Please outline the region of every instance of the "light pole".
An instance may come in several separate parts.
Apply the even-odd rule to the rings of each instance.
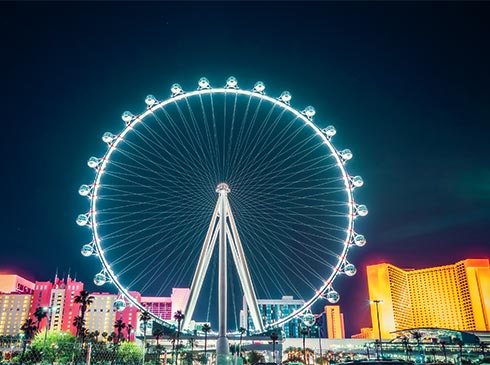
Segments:
[[[43,307],[43,310],[48,313],[47,314],[46,328],[45,333],[43,347],[43,356],[44,358],[46,345],[47,339],[47,335],[50,324],[52,311],[58,307],[54,306],[50,306],[48,307]]]
[[[381,333],[380,323],[379,310],[379,304],[384,302],[383,301],[378,299],[377,299],[373,300],[370,300],[371,305],[373,303],[374,303],[376,307],[377,325],[378,329],[379,349],[379,353],[377,350],[377,360],[379,360],[380,354],[381,352],[381,358],[383,358],[382,342]]]

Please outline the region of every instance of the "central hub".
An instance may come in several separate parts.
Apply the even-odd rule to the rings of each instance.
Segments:
[[[221,183],[217,185],[216,192],[222,194],[220,193],[224,193],[226,194],[230,192],[231,191],[227,183]]]

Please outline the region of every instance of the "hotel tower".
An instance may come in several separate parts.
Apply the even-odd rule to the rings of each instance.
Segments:
[[[384,263],[376,265],[367,266],[368,289],[371,302],[371,317],[373,325],[372,337],[378,338],[378,327],[376,306],[373,301],[378,301],[379,321],[382,339],[395,337],[392,332],[412,328],[442,328],[467,331],[490,331],[490,267],[488,259],[467,259],[451,265],[441,266],[415,270],[402,269],[390,264]]]

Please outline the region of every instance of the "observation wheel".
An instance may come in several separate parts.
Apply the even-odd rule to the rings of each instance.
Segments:
[[[76,219],[78,225],[88,227],[92,239],[81,248],[84,256],[93,256],[100,260],[102,270],[95,275],[94,284],[113,283],[121,294],[120,309],[127,303],[146,311],[133,292],[150,297],[170,297],[174,288],[190,288],[190,293],[182,309],[186,317],[183,328],[189,328],[191,320],[214,323],[224,305],[230,314],[229,318],[219,318],[220,331],[235,331],[238,326],[237,319],[245,296],[253,321],[253,331],[258,333],[279,326],[304,313],[318,300],[324,298],[335,304],[340,298],[332,283],[340,275],[353,276],[357,269],[347,258],[350,248],[366,244],[364,236],[354,231],[355,219],[368,213],[366,206],[355,201],[352,192],[363,185],[362,177],[349,175],[345,167],[353,155],[349,149],[337,149],[331,142],[337,130],[332,126],[316,122],[315,109],[310,106],[299,110],[291,106],[291,94],[285,90],[277,98],[266,95],[264,83],[258,82],[251,89],[240,89],[235,77],[229,77],[223,87],[213,88],[205,77],[198,81],[197,90],[187,92],[178,84],[172,85],[170,98],[161,101],[152,95],[145,98],[146,108],[140,115],[124,111],[122,130],[117,133],[104,132],[102,139],[108,146],[104,155],[88,159],[88,166],[95,170],[93,183],[81,185],[79,193],[89,199],[90,208]],[[257,304],[264,300],[282,299],[286,295],[305,301],[295,310],[277,314],[274,318],[261,317]],[[171,326],[171,321],[151,312],[153,318]]]

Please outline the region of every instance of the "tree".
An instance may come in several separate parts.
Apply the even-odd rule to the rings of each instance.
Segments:
[[[410,361],[409,352],[409,341],[407,337],[405,336],[404,336],[401,341],[404,347],[406,355],[406,360],[409,361]]]
[[[143,323],[143,355],[142,353],[143,358],[143,362],[144,364],[144,360],[146,348],[146,331],[148,322],[151,320],[151,316],[147,311],[143,311],[140,316],[140,321],[144,322]]]
[[[177,331],[177,343],[179,343],[180,336],[181,330],[181,324],[185,317],[186,316],[182,313],[183,312],[179,310],[174,313],[174,318],[177,322],[178,326]]]
[[[156,340],[156,348],[158,356],[158,359],[160,359],[160,355],[162,347],[159,343],[160,338],[162,338],[164,334],[164,331],[160,328],[159,327],[153,329],[152,334]]]
[[[180,338],[181,328],[181,324],[185,317],[185,316],[181,310],[179,310],[174,313],[174,318],[177,322],[177,328],[176,343],[176,347],[177,353],[180,346]],[[176,356],[176,363],[175,361],[176,365],[178,361],[178,356]]]
[[[276,359],[275,346],[276,343],[279,338],[278,334],[275,332],[273,332],[270,336],[270,337],[272,341],[272,348],[273,358],[273,362],[276,363]]]
[[[324,323],[324,318],[322,315],[318,315],[315,319],[315,326],[317,330],[319,342],[319,355],[320,365],[323,365],[323,360],[322,341],[322,331],[321,331],[323,323]]]
[[[264,357],[260,352],[253,350],[251,350],[248,354],[249,362],[252,363],[264,362]]]
[[[411,332],[413,338],[416,340],[417,344],[418,351],[420,356],[422,355],[421,342],[422,337],[422,333],[418,331],[415,331]]]
[[[46,317],[47,317],[47,310],[41,307],[37,307],[33,315],[37,320],[37,329],[39,330],[41,323],[42,319]],[[46,325],[48,325],[47,323]]]
[[[119,342],[122,338],[122,331],[125,327],[126,329],[126,324],[120,319],[119,319],[115,321],[114,326],[114,327],[117,332],[117,341]]]
[[[459,350],[459,360],[461,364],[462,362],[462,352],[464,343],[461,339],[457,338],[455,341],[455,344],[458,346]]]
[[[152,333],[152,334],[156,340],[156,345],[159,346],[159,342],[160,338],[162,338],[164,334],[163,330],[160,328],[155,328]]]
[[[206,362],[207,365],[207,338],[208,334],[211,330],[211,327],[209,323],[205,323],[202,327],[202,332],[203,330],[205,338],[204,341],[204,354]]]
[[[240,357],[242,356],[242,343],[243,335],[246,331],[247,330],[243,327],[240,327],[239,330],[240,334],[239,343],[239,349],[238,349]]]
[[[444,362],[447,363],[447,359],[446,342],[444,341],[440,341],[440,343],[444,356]]]
[[[127,341],[131,341],[131,335],[133,328],[134,327],[130,324],[128,324],[127,327]]]
[[[25,320],[20,329],[23,333],[24,336],[23,341],[23,349],[21,357],[21,362],[23,361],[26,349],[27,343],[31,340],[32,340],[38,329],[36,322],[29,318]]]
[[[140,363],[143,355],[141,348],[133,342],[123,342],[119,344],[117,351],[118,358],[122,363],[129,364],[136,364]]]
[[[31,348],[40,352],[44,349],[43,356],[43,361],[48,362],[52,362],[67,363],[71,361],[73,357],[74,345],[76,342],[76,337],[69,332],[65,331],[51,330],[46,337],[46,346],[44,346],[44,336],[42,333],[38,333],[34,338],[31,344]]]
[[[81,338],[82,332],[83,332],[82,330],[85,325],[85,319],[80,316],[75,316],[74,319],[73,324],[76,328],[77,329],[76,334],[77,337]]]
[[[302,336],[303,354],[304,365],[305,364],[307,364],[306,351],[306,343],[305,339],[307,334],[308,336],[308,328],[304,327],[302,327],[300,332]]]
[[[87,308],[92,304],[95,299],[94,297],[89,294],[90,293],[84,290],[83,290],[79,292],[79,294],[74,297],[74,302],[78,304],[80,304],[80,313],[79,315],[83,322],[84,321]],[[77,332],[80,336],[80,332],[81,326],[79,329],[77,326]]]

